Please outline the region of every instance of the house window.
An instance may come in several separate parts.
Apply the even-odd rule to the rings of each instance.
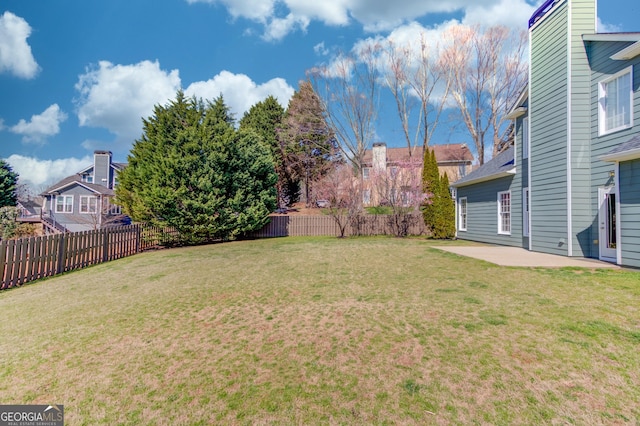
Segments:
[[[509,190],[504,192],[498,192],[498,233],[503,234],[510,235],[511,231],[511,195]]]
[[[73,213],[73,195],[57,195],[55,203],[55,213]]]
[[[83,174],[82,177],[82,182],[89,183],[93,183],[93,175],[89,174]]]
[[[363,204],[366,205],[370,205],[371,203],[371,190],[369,189],[364,189],[363,192]]]
[[[467,229],[467,199],[465,196],[464,198],[460,198],[458,203],[459,205],[459,230],[462,231],[466,231]]]
[[[522,158],[524,159],[528,158],[529,148],[529,122],[528,118],[524,118],[522,122]]]
[[[601,135],[625,129],[631,127],[633,118],[632,76],[633,66],[626,69],[599,83],[599,134]]]
[[[368,180],[369,178],[370,172],[370,168],[368,167],[364,167],[362,171],[364,180]]]
[[[529,188],[524,188],[523,191],[523,236],[528,237],[529,235]]]
[[[80,213],[96,213],[97,211],[97,198],[94,196],[81,196],[80,199]]]

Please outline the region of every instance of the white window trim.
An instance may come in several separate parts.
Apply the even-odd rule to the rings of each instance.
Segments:
[[[363,175],[363,180],[369,180],[370,176],[370,168],[368,167],[363,167],[362,171]]]
[[[98,201],[97,197],[93,196],[80,196],[79,211],[80,214],[96,214],[98,210]],[[83,199],[87,199],[87,211],[83,211]],[[94,201],[94,211],[91,211],[90,206],[91,208],[90,200],[93,199]]]
[[[458,230],[461,231],[467,231],[468,219],[468,204],[467,197],[461,197],[458,202],[459,208],[458,214],[459,226]],[[463,208],[462,210],[463,200],[464,202],[464,215],[463,214]]]
[[[511,206],[511,191],[502,191],[497,193],[497,210],[498,230],[498,234],[503,235],[511,235],[511,227],[512,223],[511,216],[512,211]],[[504,212],[502,212],[501,207],[501,197],[504,193],[509,195],[509,230],[507,231],[504,230],[502,221]]]
[[[523,215],[523,236],[528,238],[530,234],[529,213],[530,206],[529,199],[529,188],[525,187],[523,190],[523,209],[522,207]]]
[[[74,195],[57,195],[55,196],[54,205],[54,209],[55,213],[66,214],[72,214],[73,212]],[[66,211],[66,207],[68,204],[66,203],[66,199],[70,199],[70,207],[71,207],[70,211]],[[58,199],[62,199],[63,200],[62,204],[58,204]],[[58,205],[62,206],[62,210],[58,212]]]
[[[633,91],[633,65],[626,68],[611,76],[598,82],[598,112],[599,136],[602,136],[613,133],[633,127],[634,112],[633,107],[634,96]],[[606,120],[605,97],[604,85],[626,75],[627,75],[630,80],[630,103],[629,108],[630,120],[629,124],[606,130]]]
[[[527,159],[529,155],[529,144],[530,140],[529,125],[529,121],[528,117],[524,117],[522,121],[522,158]]]

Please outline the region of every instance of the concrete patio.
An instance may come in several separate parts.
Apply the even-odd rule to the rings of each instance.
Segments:
[[[464,256],[471,257],[503,266],[532,267],[547,267],[551,268],[568,267],[601,268],[619,268],[619,266],[614,264],[594,259],[574,257],[569,257],[529,251],[522,248],[490,245],[476,245],[472,246],[434,246],[433,248]]]

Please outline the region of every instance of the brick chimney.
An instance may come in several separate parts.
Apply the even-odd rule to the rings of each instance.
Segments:
[[[373,143],[372,152],[372,167],[374,171],[381,172],[386,170],[387,160],[387,148],[386,143],[383,142]]]

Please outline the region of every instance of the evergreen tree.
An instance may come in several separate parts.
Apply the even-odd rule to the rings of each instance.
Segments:
[[[423,174],[423,190],[428,196],[427,201],[423,208],[423,215],[426,227],[430,231],[433,238],[441,239],[452,238],[455,236],[455,206],[449,190],[449,180],[447,175],[440,177],[434,151],[428,149],[428,146],[424,151]]]
[[[293,177],[284,163],[285,154],[283,145],[281,145],[278,135],[281,130],[285,113],[284,109],[273,96],[269,96],[263,101],[257,103],[248,110],[240,121],[240,130],[252,129],[261,137],[263,141],[269,148],[274,161],[276,172],[278,176],[277,188],[278,194],[278,204],[282,207],[296,200],[299,190],[298,182]]]
[[[176,99],[165,106],[155,106],[153,116],[143,121],[144,134],[134,145],[128,158],[129,164],[119,175],[119,184],[116,190],[117,199],[132,220],[149,222],[157,225],[176,227],[187,243],[197,243],[220,239],[226,240],[263,226],[268,220],[268,215],[275,207],[275,187],[276,177],[270,152],[256,133],[248,131],[235,131],[233,119],[221,96],[206,106],[200,101],[185,98],[183,92],[178,92]]]
[[[289,103],[284,122],[284,129],[280,136],[284,149],[284,163],[294,178],[299,179],[303,184],[307,206],[311,203],[313,196],[313,185],[327,173],[339,159],[339,148],[336,138],[326,121],[322,104],[309,81],[300,81],[299,90],[295,92]]]
[[[12,169],[10,165],[0,158],[0,207],[11,206],[16,206],[17,202],[17,197],[16,193],[18,176]]]

